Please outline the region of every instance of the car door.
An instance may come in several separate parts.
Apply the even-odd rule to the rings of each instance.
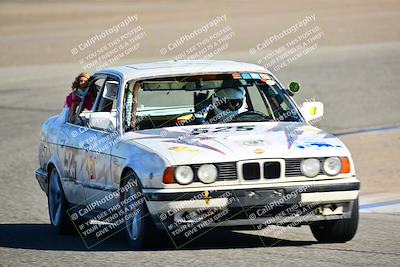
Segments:
[[[87,205],[86,198],[83,188],[83,185],[85,181],[83,175],[85,155],[83,146],[84,142],[83,141],[89,138],[90,133],[86,133],[87,131],[83,124],[82,119],[78,119],[76,123],[64,122],[61,126],[61,128],[58,134],[58,151],[62,169],[60,175],[62,181],[64,192],[69,202],[78,205]],[[97,91],[102,87],[106,79],[106,76],[96,76],[91,78],[88,84],[87,90],[92,88]],[[82,105],[77,110],[81,111]]]
[[[117,114],[117,98],[120,82],[118,77],[108,76],[98,96],[91,116],[99,115],[100,116],[109,114],[114,120],[113,126],[109,129],[98,129],[89,124],[84,134],[86,137],[82,145],[83,149],[82,153],[84,156],[82,173],[84,182],[83,185],[88,205],[97,201],[106,199],[99,208],[103,209],[107,209],[113,206],[118,199],[110,199],[109,196],[119,185],[114,185],[111,173],[111,155],[112,147],[119,139],[119,135],[116,128]]]

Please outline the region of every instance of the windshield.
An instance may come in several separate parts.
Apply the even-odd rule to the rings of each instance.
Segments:
[[[209,75],[182,77],[177,77],[128,82],[125,94],[125,102],[124,121],[126,130],[135,130],[177,126],[210,124],[221,123],[275,121],[289,121],[293,122],[302,121],[298,111],[291,99],[273,78],[266,74],[244,73],[236,73],[232,74]]]

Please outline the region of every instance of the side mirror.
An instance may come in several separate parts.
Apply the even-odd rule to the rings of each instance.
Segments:
[[[114,132],[116,128],[116,118],[109,112],[94,112],[89,115],[89,127],[100,130],[108,131],[109,132]]]
[[[288,90],[288,91],[291,96],[294,96],[296,92],[297,93],[300,89],[300,84],[297,82],[292,81],[289,85]]]
[[[324,112],[324,106],[322,102],[305,102],[300,106],[301,112],[306,121],[309,122],[322,117]]]

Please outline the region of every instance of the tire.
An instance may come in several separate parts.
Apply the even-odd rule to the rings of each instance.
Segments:
[[[142,187],[139,180],[133,171],[128,171],[125,175],[123,182],[121,183],[121,187],[125,185],[128,189],[121,194],[121,206],[124,211],[125,227],[125,232],[131,248],[135,250],[144,248],[154,244],[151,242],[157,237],[158,231],[155,227],[147,208],[144,197],[142,193]],[[133,186],[128,186],[129,184]]]
[[[351,218],[334,221],[328,221],[318,222],[310,224],[311,230],[314,236],[319,242],[324,243],[343,243],[351,240],[355,235],[357,231],[358,226],[359,214],[359,209],[358,198],[352,204]]]
[[[70,218],[67,213],[67,211],[69,208],[69,204],[65,196],[57,170],[54,166],[50,172],[49,180],[48,201],[48,208],[50,220],[53,230],[58,234],[68,234],[73,232],[73,224]]]

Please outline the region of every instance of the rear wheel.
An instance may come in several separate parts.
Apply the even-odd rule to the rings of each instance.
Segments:
[[[311,230],[314,236],[319,242],[330,243],[341,243],[349,241],[355,236],[358,227],[359,211],[358,198],[353,202],[351,214],[351,219],[345,219],[334,221],[328,221],[318,222],[310,224]]]
[[[132,171],[128,171],[124,182],[121,185],[127,189],[121,196],[121,206],[124,211],[125,227],[126,235],[132,249],[138,249],[143,248],[151,244],[151,243],[158,234],[157,230],[155,227],[147,208],[139,179],[136,176]]]
[[[49,179],[48,204],[49,215],[52,226],[56,233],[62,234],[71,232],[73,228],[72,222],[67,213],[67,211],[69,206],[62,187],[58,172],[57,172],[56,168],[52,168]]]

